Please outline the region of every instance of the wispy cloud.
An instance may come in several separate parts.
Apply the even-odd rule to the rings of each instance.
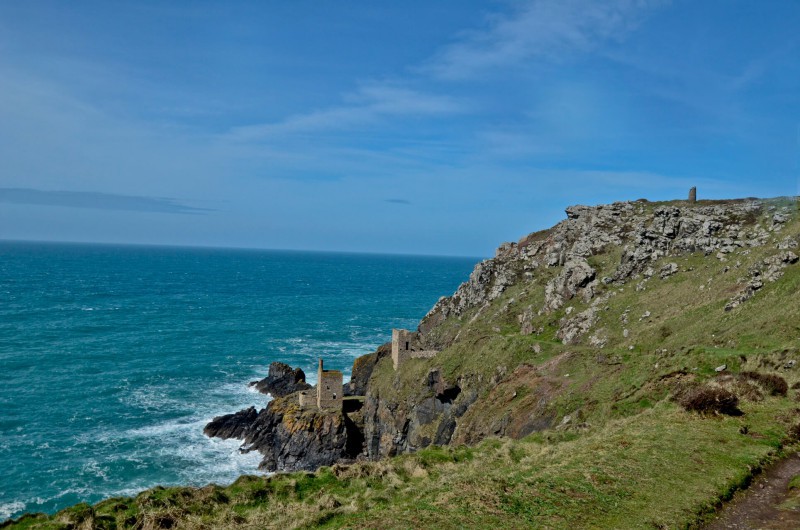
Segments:
[[[385,202],[389,203],[405,205],[409,205],[412,204],[411,201],[404,199],[396,198],[393,198],[389,199],[385,199]]]
[[[510,66],[536,58],[558,60],[568,53],[590,50],[603,41],[622,38],[638,25],[645,15],[654,8],[667,3],[662,0],[610,0],[602,3],[591,0],[533,0],[525,3],[510,15],[491,15],[488,19],[488,28],[481,31],[464,32],[458,41],[444,49],[428,62],[424,69],[436,77],[444,79],[460,79],[473,77],[491,68]]]
[[[54,206],[91,209],[182,214],[203,214],[214,211],[210,209],[192,207],[179,203],[176,199],[168,198],[135,196],[94,192],[54,191],[48,191],[25,188],[0,188],[0,202],[13,204],[47,206]]]
[[[362,86],[356,92],[344,95],[342,105],[290,116],[281,121],[277,122],[238,127],[230,131],[229,137],[236,140],[252,140],[289,134],[348,129],[352,127],[372,124],[385,117],[396,116],[429,116],[459,113],[464,110],[463,104],[450,96],[427,93],[388,84],[367,84]]]

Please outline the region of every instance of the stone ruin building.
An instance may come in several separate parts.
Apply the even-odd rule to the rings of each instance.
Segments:
[[[400,364],[411,358],[432,358],[439,352],[431,350],[423,350],[420,344],[419,337],[419,333],[403,329],[392,329],[392,358],[394,369],[397,370]]]
[[[318,369],[318,373],[316,389],[316,404],[319,409],[341,409],[343,401],[343,375],[341,371],[335,370],[324,370],[323,365],[323,360],[319,358]],[[302,406],[308,406],[312,404],[314,399],[309,392],[304,391],[299,393],[299,404]]]
[[[691,187],[689,193],[688,198],[688,202],[691,203],[696,203],[696,196],[697,188],[695,187]]]

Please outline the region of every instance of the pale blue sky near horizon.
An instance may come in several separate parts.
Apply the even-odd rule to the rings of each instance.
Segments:
[[[252,2],[52,1],[19,2],[0,0],[0,239],[11,239],[486,256],[499,244],[561,221],[565,206],[647,198],[653,200],[683,198],[694,184],[701,198],[798,195],[800,169],[800,3],[791,1],[531,0],[522,1],[414,0]]]

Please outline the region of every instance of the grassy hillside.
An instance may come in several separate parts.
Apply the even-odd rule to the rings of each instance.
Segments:
[[[699,521],[736,488],[746,484],[754,468],[779,455],[788,425],[796,411],[791,399],[770,398],[745,406],[743,417],[704,417],[687,413],[664,401],[637,415],[608,422],[603,428],[579,433],[555,432],[519,440],[488,439],[475,447],[432,448],[380,462],[320,469],[317,473],[299,473],[269,477],[242,477],[229,487],[151,489],[132,499],[110,499],[94,506],[78,505],[51,517],[26,516],[12,528],[104,528],[127,527],[150,528],[292,528],[315,527],[408,528],[490,527],[513,528],[536,526],[551,528],[679,528]],[[749,426],[748,434],[741,434],[743,424]]]
[[[401,403],[418,403],[431,392],[424,382],[432,369],[479,394],[459,422],[449,447],[432,447],[388,459],[269,477],[243,477],[228,487],[156,488],[132,498],[106,500],[94,506],[78,505],[51,516],[29,515],[9,525],[13,528],[298,528],[310,527],[403,528],[415,527],[676,528],[698,525],[767,462],[797,449],[800,373],[800,264],[788,264],[772,282],[766,279],[752,297],[733,308],[725,308],[756,277],[768,276],[764,262],[800,240],[800,222],[795,199],[769,202],[762,211],[741,222],[741,230],[763,230],[766,243],[718,255],[698,251],[660,256],[626,282],[598,282],[592,299],[573,298],[554,311],[538,311],[545,303],[545,285],[559,273],[560,267],[539,268],[506,288],[496,299],[441,321],[434,332],[449,346],[432,359],[413,359],[396,372],[387,357],[378,363],[369,382],[371,392]],[[724,389],[738,398],[739,415],[689,412],[676,401],[692,389]],[[566,345],[557,336],[566,321],[594,307],[596,319],[580,340]],[[611,246],[587,259],[600,278],[613,276],[622,256],[622,248]],[[788,208],[790,218],[776,229],[771,221],[775,208]],[[520,315],[528,311],[533,334],[520,333]],[[775,380],[785,381],[786,388],[775,388]]]

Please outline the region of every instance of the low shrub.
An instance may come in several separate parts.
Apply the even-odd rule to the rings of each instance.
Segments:
[[[738,407],[740,399],[732,392],[721,387],[706,385],[696,385],[686,389],[676,397],[678,403],[688,411],[709,414],[722,414],[736,416],[743,414]]]
[[[739,376],[747,380],[753,381],[764,389],[764,391],[773,396],[786,396],[789,388],[786,380],[779,376],[774,374],[766,374],[750,371],[740,372]]]

